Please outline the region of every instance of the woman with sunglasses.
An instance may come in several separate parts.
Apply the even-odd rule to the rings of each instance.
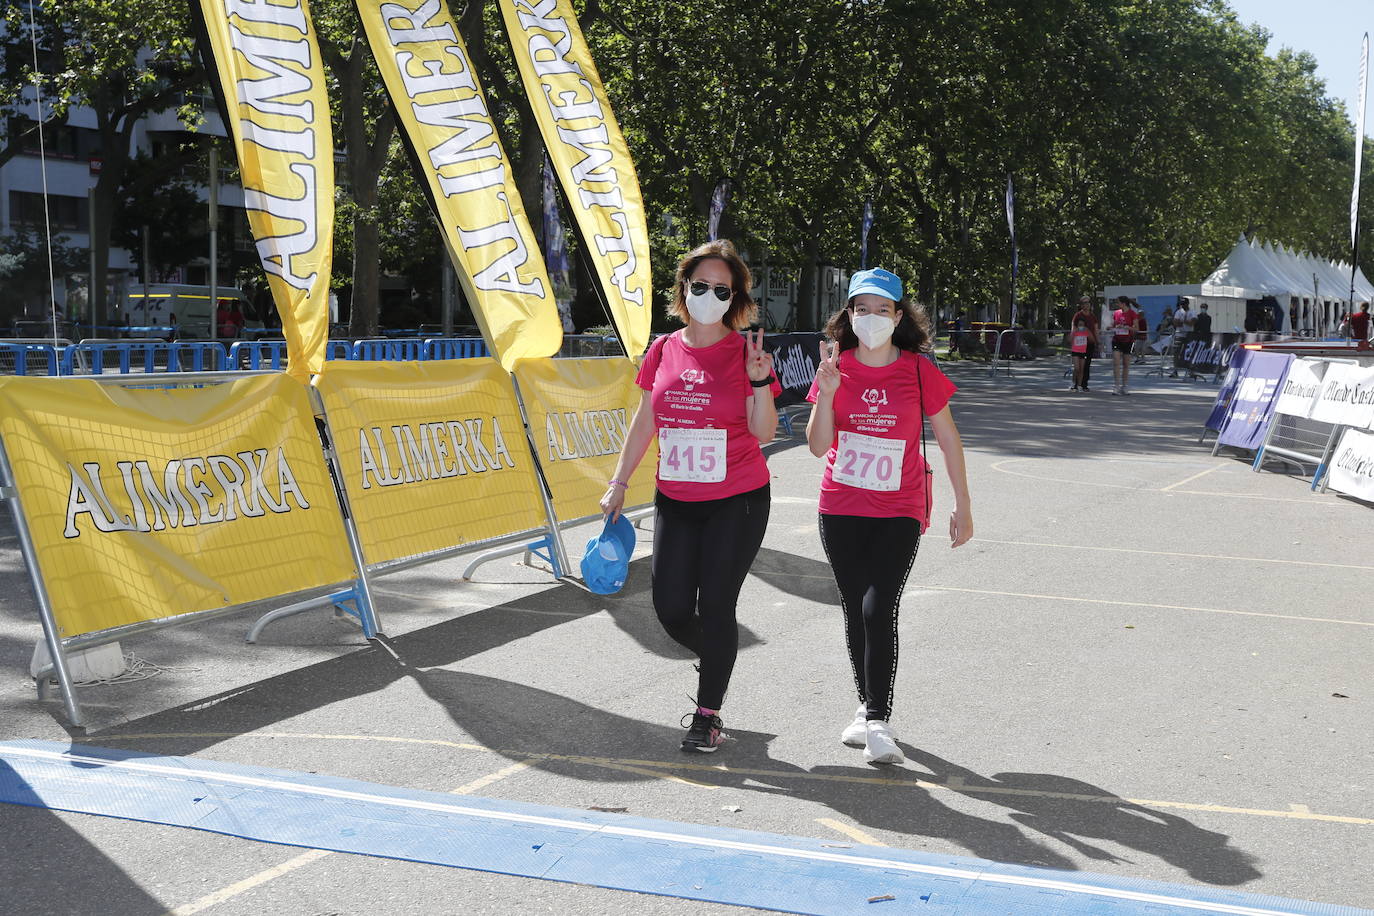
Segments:
[[[953,548],[968,542],[973,530],[962,443],[948,405],[956,386],[923,354],[932,348],[931,324],[923,308],[903,299],[902,280],[888,271],[879,269],[857,272],[850,281],[848,305],[827,323],[821,361],[808,398],[815,404],[806,430],[811,453],[826,459],[819,499],[819,532],[840,593],[848,649],[860,703],[853,721],[842,730],[841,743],[863,748],[866,761],[896,765],[905,760],[890,727],[898,649],[897,615],[900,598],[931,512],[931,472],[924,455],[924,422],[928,418],[956,497],[949,527]]]
[[[613,520],[622,510],[626,485],[655,435],[659,450],[652,572],[654,608],[668,635],[699,657],[696,709],[682,720],[688,731],[680,747],[689,752],[713,753],[723,741],[720,713],[738,651],[737,598],[762,541],[770,510],[769,470],[759,446],[772,440],[778,420],[773,398],[782,392],[772,374],[772,356],[763,350],[763,332],[739,334],[752,321],[756,308],[749,295],[752,284],[749,270],[728,240],[704,244],[681,258],[669,313],[687,326],[652,342],[635,381],[644,391],[601,507]]]

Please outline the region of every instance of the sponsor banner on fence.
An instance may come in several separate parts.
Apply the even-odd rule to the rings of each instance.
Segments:
[[[1292,364],[1285,379],[1276,405],[1275,412],[1283,415],[1308,419],[1323,389],[1323,380],[1328,368],[1331,364],[1323,361],[1304,359],[1297,359]]]
[[[1374,435],[1357,430],[1350,429],[1345,431],[1334,453],[1328,469],[1328,487],[1366,501],[1374,502]]]
[[[1204,425],[1205,429],[1219,431],[1229,411],[1236,389],[1252,351],[1238,348],[1233,354],[1210,413]]]
[[[367,563],[379,564],[537,528],[546,523],[538,482],[509,376],[493,358],[417,362],[333,362],[317,381]]]
[[[1326,423],[1367,429],[1374,420],[1374,369],[1346,363],[1331,364],[1324,377],[1321,391],[1311,411],[1311,419]]]
[[[626,354],[633,358],[645,351],[650,335],[650,247],[640,187],[627,144],[611,108],[570,0],[500,0],[500,7],[531,108],[598,277],[611,316]]]
[[[1241,374],[1227,415],[1218,435],[1218,442],[1223,445],[1253,450],[1258,448],[1263,442],[1284,377],[1292,356],[1288,354],[1252,352]]]
[[[765,336],[764,349],[773,354],[775,375],[784,392],[775,400],[778,407],[804,402],[815,376],[820,359],[821,334],[816,333],[791,333]]]
[[[60,634],[65,638],[143,621],[220,608],[348,581],[356,577],[336,496],[324,459],[305,387],[283,375],[251,377],[196,389],[133,389],[77,379],[14,378],[0,381],[0,432],[8,452]]]
[[[247,3],[240,0],[199,0],[190,6],[206,44],[201,49],[236,149],[247,216],[287,341],[289,372],[303,381],[323,367],[328,330],[334,213],[334,153],[324,71],[306,0]]]
[[[630,424],[644,392],[635,384],[636,366],[627,358],[591,358],[585,359],[529,360],[518,363],[514,374],[524,401],[534,444],[551,491],[558,520],[567,521],[600,513],[599,503],[612,476]],[[654,440],[632,476],[624,504],[628,507],[649,503],[654,496],[658,446]]]
[[[1228,333],[1207,340],[1195,339],[1185,343],[1181,358],[1182,363],[1191,371],[1202,374],[1218,371],[1228,366],[1236,354],[1243,349],[1238,345],[1239,335]]]
[[[372,52],[396,111],[401,135],[409,147],[465,293],[489,346],[508,370],[520,358],[550,356],[558,352],[563,334],[552,286],[525,211],[513,173],[465,45],[444,0],[355,0]]]

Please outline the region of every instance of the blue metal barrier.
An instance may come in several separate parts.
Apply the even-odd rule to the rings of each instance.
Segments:
[[[424,360],[445,360],[483,357],[490,356],[484,338],[431,338],[424,341]]]
[[[218,342],[177,342],[128,340],[130,341],[85,341],[64,348],[62,355],[62,375],[78,374],[78,369],[93,375],[191,371],[223,371],[226,367],[226,351]]]
[[[418,361],[425,358],[425,350],[424,341],[417,339],[405,339],[387,340],[367,339],[356,341],[352,347],[350,359],[375,361],[379,360],[390,361]]]
[[[280,370],[286,367],[286,340],[240,340],[231,345],[229,351],[229,367],[250,371],[263,369]]]
[[[58,374],[60,360],[57,348],[50,344],[28,343],[7,343],[0,343],[0,375],[35,375],[54,376]]]

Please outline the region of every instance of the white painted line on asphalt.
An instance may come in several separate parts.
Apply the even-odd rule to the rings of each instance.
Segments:
[[[871,835],[860,829],[831,818],[816,818],[818,823],[859,842],[868,845],[883,847],[888,845],[881,842]]]
[[[1161,492],[1169,492],[1214,472],[1228,465],[1218,463],[1212,467],[1191,476],[1179,482],[1161,488]]]
[[[301,854],[287,861],[204,896],[197,900],[168,911],[167,916],[191,916],[302,867],[333,854],[333,851],[313,849]]]
[[[661,761],[507,750],[476,744],[439,739],[381,735],[275,732],[212,732],[208,733],[153,733],[100,736],[101,742],[169,740],[283,739],[410,744],[526,758],[531,762],[553,761],[622,769],[629,765],[661,777],[665,772],[689,772],[784,780],[814,781],[947,791],[968,795],[1002,795],[1117,805],[1126,804],[1183,810],[1346,824],[1374,826],[1374,818],[1310,813],[1292,810],[1271,810],[1175,801],[1026,789],[1011,786],[970,784],[961,775],[952,775],[940,782],[896,776],[864,775],[739,767],[721,763],[704,764],[681,761]]]
[[[1225,609],[1190,606],[1182,606],[1145,602],[1137,602],[1055,595],[1050,595],[923,584],[908,588],[905,593],[916,593],[922,591],[943,591],[1055,601],[1096,604],[1166,610],[1184,610],[1229,615],[1246,616],[1312,622],[1341,624],[1364,627],[1374,627],[1374,621],[1364,621]]]
[[[1093,545],[1075,545],[991,539],[977,536],[976,542],[1016,546],[1025,546],[1087,551],[1110,552],[1215,560],[1226,560],[1355,570],[1364,571],[1374,571],[1374,566],[1332,563],[1265,557],[1222,555],[1188,552],[1147,550],[1128,548],[1108,547]]]
[[[1296,498],[1210,491],[1171,489],[1166,491],[1147,486],[1134,486],[1085,480],[1081,478],[1064,478],[1048,477],[1041,474],[1024,473],[1008,469],[1006,465],[1019,462],[1051,460],[1048,456],[1006,459],[992,463],[991,469],[1007,475],[1044,482],[1054,482],[1085,486],[1126,490],[1141,493],[1156,493],[1167,492],[1171,495],[1192,495],[1299,503],[1309,506],[1342,507],[1347,504],[1336,498],[1328,499],[1312,498]],[[1145,459],[1094,458],[1093,461],[1145,461]]]
[[[306,852],[278,865],[227,886],[190,903],[178,907],[168,912],[166,916],[191,916],[325,857],[335,854],[332,850],[315,849]],[[520,761],[452,790],[452,794],[463,795],[470,794],[514,774],[524,771],[536,763],[531,760]]]
[[[1044,889],[1073,894],[1239,916],[1290,916],[1291,912],[1195,900],[1170,895],[1089,885],[1071,881],[993,872],[980,868],[961,868],[774,845],[769,843],[732,840],[706,834],[691,834],[692,824],[670,825],[675,829],[657,830],[606,823],[593,823],[552,816],[445,804],[437,802],[270,779],[264,777],[131,760],[112,760],[65,751],[59,752],[28,748],[6,747],[6,755],[124,770],[181,781],[199,779],[207,782],[268,789],[315,798],[357,802],[405,810],[433,812],[507,823],[533,825],[577,832],[655,841],[660,843],[769,856],[781,858],[920,875],[928,875],[1017,887]]]

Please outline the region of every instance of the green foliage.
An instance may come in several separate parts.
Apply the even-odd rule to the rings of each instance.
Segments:
[[[61,278],[66,273],[81,269],[83,261],[82,252],[71,247],[66,236],[53,236],[50,252],[42,232],[25,228],[0,237],[0,327],[6,327],[17,317],[24,314],[25,305],[45,308],[51,295],[51,277]],[[52,266],[51,276],[48,269],[50,253]]]
[[[681,252],[705,240],[711,190],[722,177],[733,180],[733,199],[722,228],[754,261],[806,272],[819,262],[857,267],[861,205],[871,199],[877,210],[869,261],[898,270],[923,300],[944,311],[1008,300],[1010,243],[1001,200],[1008,175],[1015,178],[1020,265],[1018,300],[1048,315],[1052,308],[1107,283],[1194,282],[1212,269],[1241,233],[1258,234],[1329,258],[1349,258],[1348,205],[1354,134],[1347,113],[1317,78],[1311,56],[1286,50],[1270,57],[1264,30],[1243,25],[1221,0],[678,0],[578,0],[580,21],[635,160],[646,203],[656,291],[666,290]],[[315,0],[312,8],[330,81],[336,143],[348,154],[340,171],[334,284],[376,289],[378,274],[402,274],[432,297],[444,252],[423,195],[396,140],[389,108],[349,0]],[[155,0],[44,0],[43,45],[53,50],[46,91],[58,108],[82,101],[121,119],[167,104],[166,90],[194,71],[184,7]],[[452,4],[532,215],[542,150],[511,57],[495,0]],[[28,41],[22,9],[7,8],[5,60],[0,69],[0,116],[32,74],[15,42]],[[1362,225],[1374,227],[1373,149],[1367,163]],[[1363,269],[1374,275],[1374,244],[1364,244]]]

